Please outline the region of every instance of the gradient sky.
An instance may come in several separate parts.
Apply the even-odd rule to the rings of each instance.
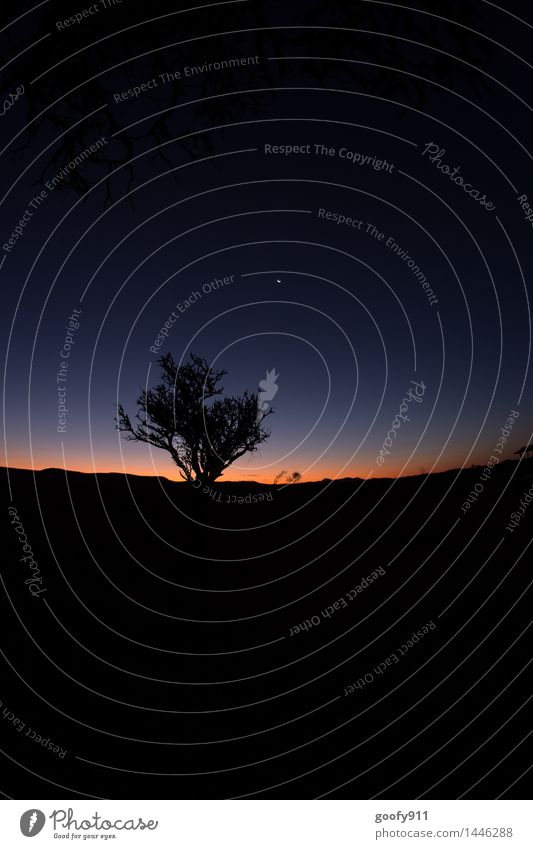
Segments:
[[[117,398],[131,413],[140,387],[158,381],[157,356],[149,350],[171,312],[197,290],[201,293],[173,326],[161,350],[183,359],[192,351],[229,372],[223,383],[227,395],[254,390],[272,367],[279,375],[270,439],[254,457],[242,458],[223,478],[271,481],[278,471],[299,469],[306,480],[340,476],[392,476],[487,461],[511,410],[520,410],[505,457],[530,440],[533,418],[531,377],[529,372],[530,310],[523,281],[531,278],[531,230],[517,201],[528,162],[523,106],[498,83],[485,86],[458,78],[452,81],[458,95],[428,84],[424,104],[402,108],[389,98],[332,93],[333,80],[308,92],[290,90],[312,86],[300,60],[273,61],[266,52],[259,58],[273,76],[272,86],[288,88],[246,108],[235,126],[205,131],[211,149],[194,161],[186,151],[174,150],[173,173],[149,154],[150,140],[143,141],[129,199],[120,190],[107,206],[103,187],[83,199],[73,190],[50,192],[9,254],[2,251],[3,310],[1,319],[6,358],[4,463],[23,468],[59,466],[85,471],[123,471],[179,477],[165,453],[120,439],[112,421]],[[43,133],[17,158],[3,155],[1,241],[5,242],[35,193],[41,190],[42,150],[56,135]],[[74,308],[82,310],[68,364],[66,433],[58,433],[57,382],[66,323]],[[496,210],[486,211],[421,154],[430,141],[445,149],[442,159],[493,200]],[[427,386],[421,403],[413,403],[383,467],[375,461],[412,380]],[[108,107],[121,127],[163,107],[158,93]],[[494,49],[484,67],[520,93],[520,62]],[[428,280],[439,302],[432,305],[411,270],[385,243],[389,236],[411,256]],[[338,155],[342,148],[392,163],[392,173],[354,164]],[[176,136],[211,126],[185,105],[177,119]],[[250,55],[256,45],[228,36],[218,42],[218,56]],[[321,208],[363,221],[359,230],[319,218]],[[311,145],[311,154],[265,154],[264,145]],[[18,132],[25,112],[14,109],[1,120],[9,137]],[[251,69],[235,71],[229,91],[253,87]],[[318,55],[300,32],[289,56]],[[233,283],[205,292],[202,285],[232,275]],[[137,61],[131,79],[143,82],[149,70]],[[287,21],[281,4],[273,4],[271,21]],[[315,143],[334,149],[333,156],[314,155]],[[191,82],[186,99],[194,100],[196,88]],[[384,236],[381,241],[369,231],[371,224]],[[487,27],[499,25],[488,10]],[[356,75],[351,90],[362,93]]]

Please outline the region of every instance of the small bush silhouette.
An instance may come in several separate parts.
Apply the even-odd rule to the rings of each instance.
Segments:
[[[289,473],[283,470],[275,476],[273,483],[276,484],[283,480],[287,483],[297,483],[301,480],[302,476],[298,471],[296,471]]]

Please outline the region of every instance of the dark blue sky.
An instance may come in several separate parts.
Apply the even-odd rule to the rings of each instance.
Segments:
[[[517,198],[528,191],[532,160],[526,150],[531,109],[522,103],[521,61],[486,39],[470,62],[486,69],[483,75],[461,64],[461,45],[450,32],[441,34],[440,45],[453,55],[451,78],[439,75],[439,53],[400,42],[405,71],[382,70],[394,60],[368,37],[328,34],[321,53],[320,33],[286,30],[287,42],[274,47],[251,34],[218,36],[206,59],[259,55],[259,66],[232,70],[222,84],[216,76],[176,88],[171,138],[192,136],[206,148],[184,149],[153,132],[151,115],[169,106],[167,85],[123,103],[105,102],[116,136],[102,149],[111,157],[118,156],[120,140],[135,134],[131,172],[119,166],[108,201],[104,181],[83,198],[74,186],[48,192],[38,209],[28,205],[48,180],[102,133],[97,125],[63,152],[57,127],[43,126],[16,156],[7,149],[2,158],[2,241],[4,245],[27,208],[34,212],[10,251],[3,250],[2,338],[8,338],[5,393],[6,463],[13,466],[135,471],[178,476],[169,458],[120,440],[112,422],[117,398],[132,412],[139,387],[158,379],[156,356],[150,349],[172,311],[183,307],[160,351],[187,358],[191,350],[228,371],[225,393],[253,392],[270,368],[280,373],[269,440],[254,458],[244,459],[225,476],[271,480],[280,469],[299,469],[307,479],[348,475],[393,475],[487,461],[511,410],[519,410],[507,456],[529,440],[532,429],[529,305],[526,292],[531,276],[531,229]],[[111,93],[151,79],[155,68],[182,67],[192,59],[174,47],[102,75]],[[65,431],[58,433],[58,373],[68,320],[74,308],[82,310],[67,365]],[[490,211],[468,195],[422,151],[430,141],[445,150],[440,164],[455,168],[496,206]],[[412,381],[425,383],[422,402],[412,402],[384,464],[375,461]],[[2,119],[7,145],[28,119],[27,102],[14,105]],[[268,12],[270,26],[292,25],[291,13],[275,3]],[[86,99],[77,115],[71,104],[65,113],[68,127],[102,104]],[[350,63],[280,57],[335,56],[369,62],[374,49],[373,69]],[[66,90],[69,61],[44,76]],[[431,301],[401,251],[406,252],[427,280],[437,301]],[[293,145],[310,153],[265,153],[265,145]],[[320,209],[359,221],[357,228],[325,219]],[[364,162],[386,160],[391,170],[351,163],[348,151]],[[487,9],[486,26],[497,41],[498,15]],[[271,93],[238,94],[266,84],[258,73],[269,74]],[[216,114],[197,104],[190,102],[207,97],[216,101]],[[84,163],[79,171],[101,180],[97,165]],[[55,165],[42,174],[51,151],[59,151]],[[233,275],[233,282],[213,288],[203,285]],[[405,70],[428,77],[433,84],[406,77]],[[333,155],[316,155],[314,144],[333,149]],[[166,160],[153,155],[163,142]],[[113,65],[109,53],[100,67]]]

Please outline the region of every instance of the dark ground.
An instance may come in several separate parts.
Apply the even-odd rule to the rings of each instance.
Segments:
[[[225,798],[250,794],[265,798],[369,798],[376,795],[386,798],[523,798],[532,754],[525,736],[531,728],[529,693],[531,648],[530,623],[531,507],[512,533],[505,528],[533,481],[530,462],[506,461],[495,467],[481,494],[464,515],[461,506],[480,478],[482,467],[396,480],[347,480],[276,487],[248,484],[219,484],[220,499],[165,479],[74,472],[2,470],[4,539],[1,679],[3,769],[10,778],[3,783],[14,798],[76,797],[127,798]],[[25,581],[32,576],[7,509],[15,506],[46,590],[34,599]],[[379,567],[386,572],[328,618],[320,613]],[[25,734],[29,727],[67,752],[63,759]],[[437,626],[401,655],[398,649],[429,621]],[[289,637],[291,628],[313,617],[320,623]],[[374,679],[345,697],[345,688],[366,675]],[[273,500],[238,503],[249,495],[270,494]]]

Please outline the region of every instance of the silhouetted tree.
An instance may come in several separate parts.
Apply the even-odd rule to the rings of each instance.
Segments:
[[[161,382],[152,389],[142,390],[137,400],[138,410],[133,423],[121,404],[118,404],[117,429],[124,433],[126,440],[144,442],[169,452],[181,475],[187,481],[198,480],[205,484],[211,484],[222,475],[223,471],[245,453],[254,452],[271,434],[261,426],[263,419],[273,411],[260,416],[258,394],[245,392],[239,397],[215,398],[224,391],[220,383],[227,372],[223,370],[213,370],[204,359],[191,354],[189,362],[178,366],[169,352],[157,360],[162,369]]]

